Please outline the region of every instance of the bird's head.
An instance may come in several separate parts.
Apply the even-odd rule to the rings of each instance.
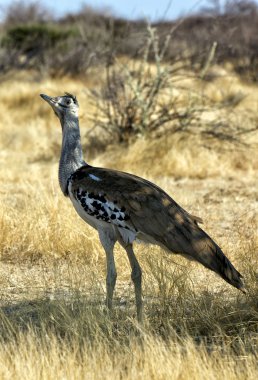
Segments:
[[[56,115],[60,120],[61,121],[66,118],[71,118],[78,117],[78,113],[79,105],[77,100],[75,96],[69,93],[65,93],[65,95],[64,96],[52,97],[49,96],[44,94],[40,94],[41,97],[51,106],[53,110]]]

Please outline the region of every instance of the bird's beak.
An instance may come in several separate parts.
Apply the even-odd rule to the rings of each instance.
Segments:
[[[41,97],[47,102],[51,105],[55,104],[55,102],[53,98],[49,96],[44,94],[40,94]]]
[[[41,97],[50,105],[57,117],[59,117],[59,114],[60,108],[56,99],[44,94],[40,94]]]

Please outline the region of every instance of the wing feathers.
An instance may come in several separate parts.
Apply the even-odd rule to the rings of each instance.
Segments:
[[[185,220],[188,223],[196,223],[202,219],[191,215],[179,206],[172,198],[156,185],[139,177],[126,173],[87,166],[76,171],[71,178],[72,186],[71,185],[72,192],[76,192],[79,187],[98,196],[104,196],[110,201],[116,203],[120,207],[124,207],[132,220],[133,224],[137,225],[139,230],[146,234],[153,234],[162,236],[166,233],[172,222],[182,224]]]

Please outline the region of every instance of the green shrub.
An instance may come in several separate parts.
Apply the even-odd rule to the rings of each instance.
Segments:
[[[2,47],[14,48],[24,52],[26,52],[36,48],[48,48],[56,46],[60,41],[64,41],[71,37],[75,36],[77,33],[76,29],[69,29],[63,30],[59,28],[44,24],[35,24],[29,25],[26,24],[22,25],[16,26],[8,30],[3,38],[2,43]]]

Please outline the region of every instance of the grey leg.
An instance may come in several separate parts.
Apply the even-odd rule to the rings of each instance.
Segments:
[[[129,245],[124,246],[125,250],[126,250],[131,267],[132,270],[131,275],[132,280],[134,284],[135,290],[136,307],[137,311],[137,316],[138,322],[142,322],[143,317],[143,313],[142,292],[142,271],[137,259],[134,253],[133,249],[132,244],[127,244]]]
[[[113,236],[113,235],[108,232],[101,230],[99,233],[100,240],[104,248],[106,255],[106,263],[107,269],[106,284],[107,294],[106,303],[109,310],[111,310],[112,306],[113,294],[116,282],[117,274],[115,264],[113,251],[116,240]]]

